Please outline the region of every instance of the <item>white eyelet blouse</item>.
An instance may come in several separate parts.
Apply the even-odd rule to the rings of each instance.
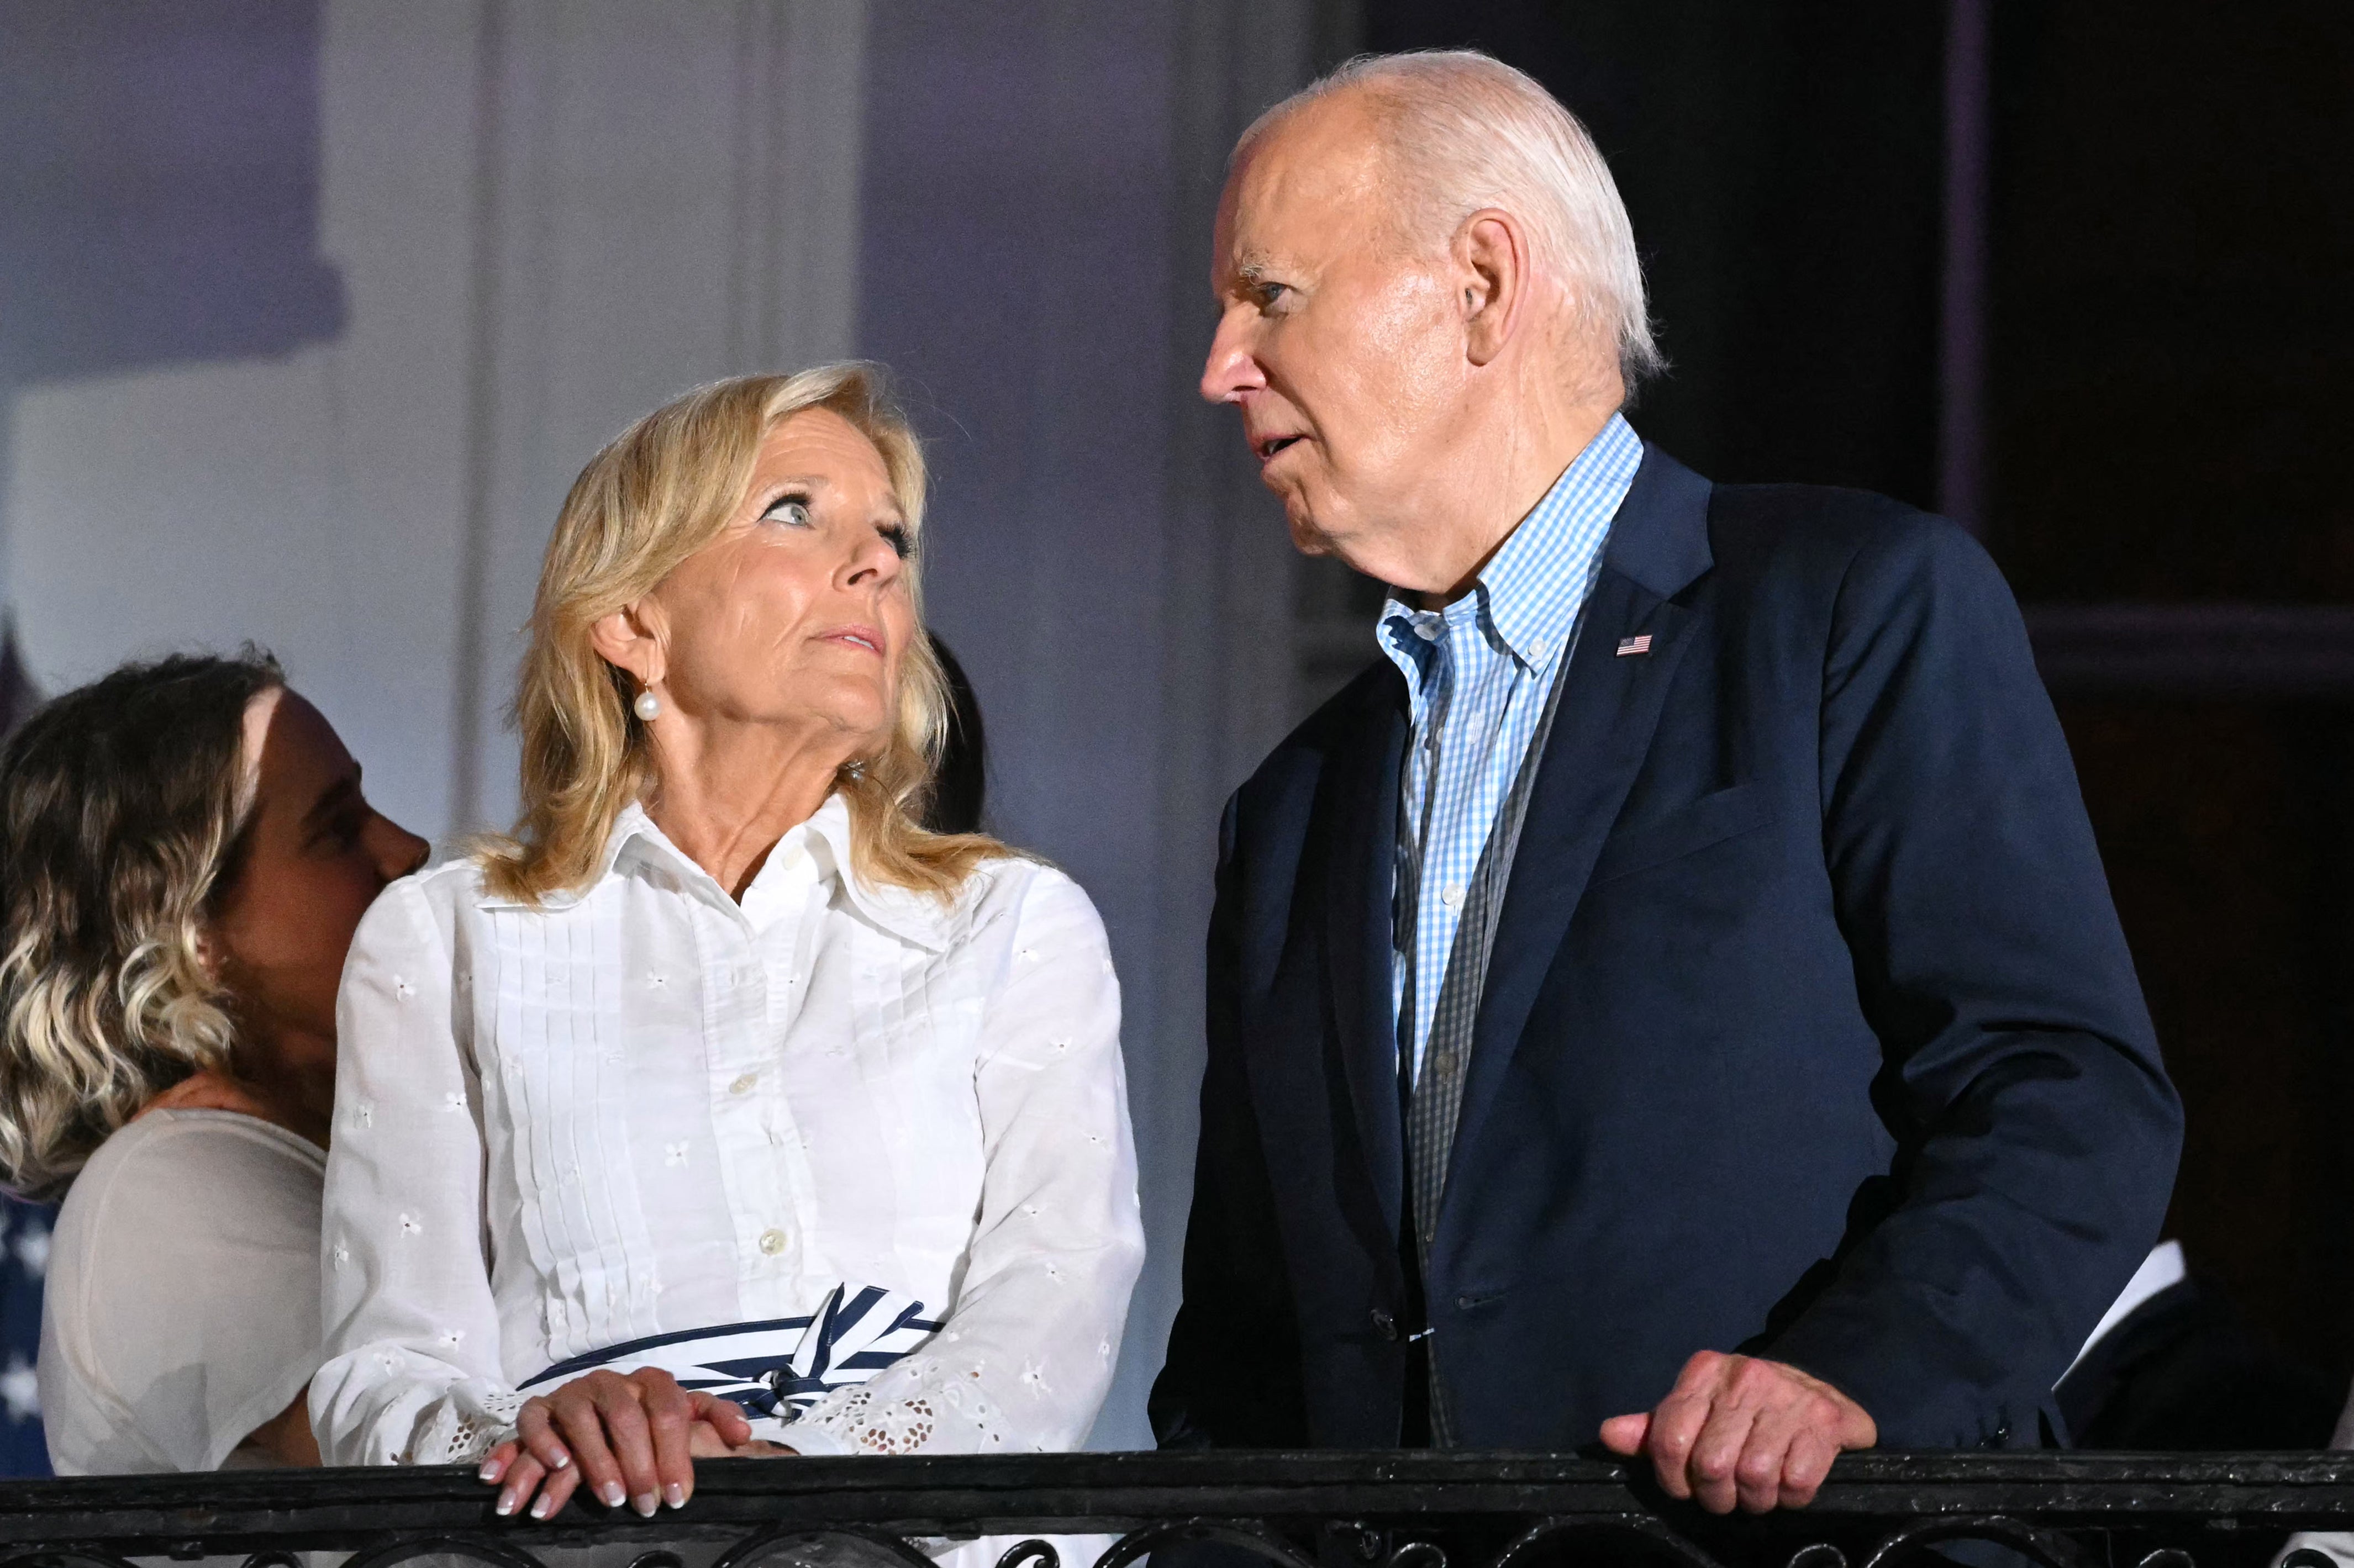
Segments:
[[[655,1336],[820,1314],[837,1286],[874,1287],[921,1303],[928,1339],[863,1383],[826,1392],[780,1435],[808,1454],[1059,1450],[1083,1442],[1108,1386],[1143,1246],[1119,1040],[1119,993],[1100,922],[1087,896],[1059,871],[1008,857],[984,863],[952,905],[850,874],[848,810],[838,796],[777,844],[738,906],[634,807],[622,816],[592,885],[535,908],[489,896],[472,861],[452,861],[393,885],[360,926],[342,982],[337,1098],[322,1226],[325,1361],[312,1382],[311,1415],[327,1464],[449,1463],[473,1459],[509,1433],[523,1383],[558,1363]]]

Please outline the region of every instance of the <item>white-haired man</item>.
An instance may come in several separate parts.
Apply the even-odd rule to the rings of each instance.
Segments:
[[[1219,216],[1213,281],[1222,313],[1202,391],[1235,408],[1298,544],[1392,584],[1373,665],[1278,747],[1228,806],[1211,941],[1208,1067],[1183,1304],[1152,1403],[1164,1445],[1610,1448],[1649,1456],[1667,1490],[1720,1511],[1805,1503],[1843,1448],[2036,1444],[2062,1437],[2049,1388],[2155,1237],[2170,1185],[2180,1126],[2057,726],[1999,575],[1958,529],[1876,496],[1798,487],[1716,487],[1638,440],[1620,412],[1629,380],[1655,364],[1630,229],[1606,166],[1577,123],[1529,78],[1479,55],[1440,53],[1361,60],[1270,112],[1239,144]]]

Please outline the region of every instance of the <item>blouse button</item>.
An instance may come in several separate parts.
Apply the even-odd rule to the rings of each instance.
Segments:
[[[739,1096],[749,1093],[757,1084],[757,1075],[753,1073],[746,1073],[735,1079],[729,1086],[729,1093]]]
[[[781,1230],[772,1228],[763,1233],[759,1238],[758,1245],[763,1253],[771,1255],[779,1255],[785,1249],[787,1238]]]

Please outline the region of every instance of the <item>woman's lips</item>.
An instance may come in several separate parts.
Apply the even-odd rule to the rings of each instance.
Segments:
[[[886,645],[885,636],[878,630],[867,627],[849,627],[834,630],[821,635],[818,640],[840,643],[864,651],[879,657],[883,655]]]

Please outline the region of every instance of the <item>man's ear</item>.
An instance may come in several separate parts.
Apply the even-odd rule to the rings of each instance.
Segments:
[[[1531,280],[1527,234],[1520,220],[1499,209],[1490,208],[1472,214],[1458,230],[1453,249],[1458,270],[1469,357],[1475,366],[1484,366],[1495,360],[1518,327]]]
[[[634,678],[642,690],[658,684],[666,672],[666,661],[661,638],[651,622],[659,618],[647,614],[650,606],[643,599],[601,617],[590,626],[591,648],[604,660]]]

